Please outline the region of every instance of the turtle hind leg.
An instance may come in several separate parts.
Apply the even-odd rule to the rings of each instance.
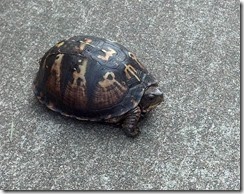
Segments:
[[[137,126],[139,120],[141,116],[141,110],[139,106],[136,107],[132,110],[128,112],[122,124],[122,126],[123,130],[128,137],[133,137],[133,138],[139,135],[140,133],[140,131],[138,127]]]

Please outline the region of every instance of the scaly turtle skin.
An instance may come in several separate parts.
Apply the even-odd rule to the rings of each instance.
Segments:
[[[137,124],[141,116],[154,108],[163,101],[163,95],[158,88],[157,82],[154,78],[138,60],[134,54],[118,43],[101,38],[90,36],[75,36],[61,41],[47,51],[41,60],[39,70],[33,84],[33,90],[40,102],[44,103],[47,107],[64,115],[76,118],[81,120],[98,121],[113,123],[122,123],[122,127],[127,136],[134,137],[140,133]]]

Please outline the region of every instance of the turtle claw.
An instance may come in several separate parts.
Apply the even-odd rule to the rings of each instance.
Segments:
[[[136,127],[131,129],[129,128],[123,128],[123,130],[127,137],[129,137],[134,138],[138,136],[141,132],[138,127]]]

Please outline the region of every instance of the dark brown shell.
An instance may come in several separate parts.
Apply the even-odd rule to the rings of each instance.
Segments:
[[[123,115],[138,105],[143,95],[145,89],[151,85],[156,83],[155,79],[151,76],[142,64],[138,60],[135,55],[119,44],[105,39],[92,36],[76,36],[66,40],[61,41],[51,48],[46,53],[42,58],[40,63],[40,67],[33,85],[34,91],[39,100],[52,110],[60,112],[65,115],[74,117],[85,120],[100,120],[107,119]]]

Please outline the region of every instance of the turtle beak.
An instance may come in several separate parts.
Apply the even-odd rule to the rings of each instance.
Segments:
[[[157,88],[150,94],[150,98],[154,99],[154,102],[149,106],[147,111],[150,111],[154,109],[160,104],[164,101],[164,97],[163,92],[162,92]]]
[[[157,87],[152,94],[156,97],[158,96],[162,97],[161,96],[163,97],[163,94]]]
[[[153,96],[156,100],[155,104],[157,104],[157,105],[164,101],[163,91],[162,93],[157,87],[153,92],[152,94]]]

